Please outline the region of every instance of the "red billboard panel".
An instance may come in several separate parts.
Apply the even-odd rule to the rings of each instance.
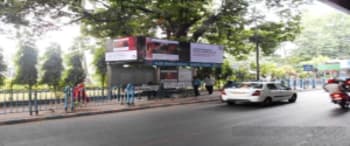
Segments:
[[[125,37],[127,38],[116,39],[112,40],[112,47],[109,48],[106,53],[106,61],[130,61],[137,60],[137,55],[136,42],[136,38],[134,37]]]
[[[165,40],[159,39],[147,38],[146,41],[146,52],[145,59],[149,61],[152,60],[162,60],[175,61],[179,61],[179,47],[178,49],[179,42],[175,41]]]

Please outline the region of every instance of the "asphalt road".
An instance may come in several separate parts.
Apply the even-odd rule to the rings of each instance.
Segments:
[[[330,103],[327,94],[321,91],[299,93],[298,102],[293,104],[283,103],[278,103],[268,107],[262,107],[258,105],[240,105],[230,106],[220,103],[206,103],[145,110],[112,114],[46,121],[6,126],[0,126],[0,146],[93,146],[178,146],[228,146],[245,145],[249,146],[260,145],[272,146],[277,145],[285,146],[314,145],[327,145],[338,146],[350,145],[350,111],[341,110],[338,106]]]

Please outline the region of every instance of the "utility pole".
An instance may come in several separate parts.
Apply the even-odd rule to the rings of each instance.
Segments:
[[[259,40],[257,35],[255,32],[255,36],[256,50],[256,78],[258,82],[260,79],[260,71],[259,56]]]
[[[254,36],[253,41],[255,42],[256,48],[256,80],[259,81],[260,79],[260,70],[259,55],[259,44],[260,38],[257,31],[258,27],[257,29],[258,25],[257,24],[258,19],[256,7],[255,6],[253,13],[253,17],[255,25],[254,32]]]

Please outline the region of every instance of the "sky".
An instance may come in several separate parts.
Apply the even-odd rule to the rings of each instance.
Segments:
[[[73,39],[79,36],[80,34],[80,29],[78,25],[69,25],[61,28],[60,30],[56,31],[47,32],[36,44],[39,51],[39,55],[44,53],[46,47],[48,47],[50,43],[55,42],[61,45],[63,52],[67,51],[69,47],[73,45]],[[13,66],[13,58],[17,50],[17,44],[16,40],[9,38],[5,35],[4,34],[0,34],[0,48],[2,48],[5,57],[5,61],[9,62],[9,66]],[[315,2],[317,3],[305,7],[305,10],[308,11],[316,17],[322,17],[322,15],[326,15],[327,13],[331,13],[337,11],[338,11],[331,7],[322,3],[318,2]],[[288,45],[284,47],[287,48],[292,46]]]

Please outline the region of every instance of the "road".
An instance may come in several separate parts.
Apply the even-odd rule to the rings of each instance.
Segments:
[[[297,103],[292,104],[284,103],[278,103],[268,107],[262,107],[258,105],[242,105],[228,106],[219,102],[187,105],[164,108],[160,108],[138,111],[93,116],[37,122],[23,124],[4,126],[0,126],[0,146],[93,146],[186,146],[228,146],[245,145],[249,146],[260,145],[272,146],[277,145],[285,146],[314,145],[327,145],[338,146],[350,145],[350,111],[341,110],[338,106],[330,103],[327,94],[322,91],[300,92]]]

